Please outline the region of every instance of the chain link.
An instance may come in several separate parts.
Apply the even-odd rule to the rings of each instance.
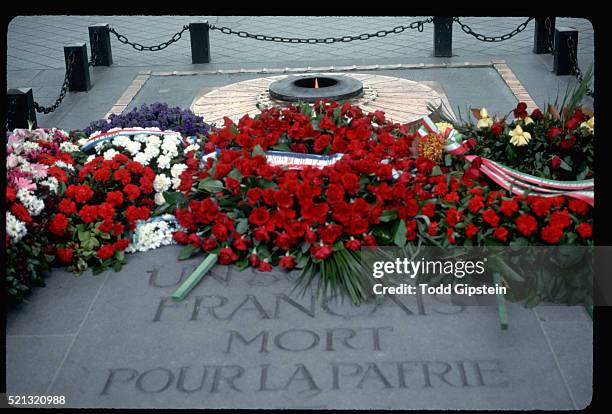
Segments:
[[[75,56],[74,52],[70,52],[68,59],[68,65],[66,69],[65,77],[58,97],[53,105],[49,107],[45,107],[40,105],[36,102],[34,102],[34,107],[37,112],[47,114],[52,112],[56,110],[59,106],[63,100],[68,90],[73,67],[75,60]]]
[[[219,31],[224,34],[233,35],[243,38],[249,38],[257,40],[283,43],[304,44],[330,44],[338,42],[343,42],[345,43],[358,40],[367,40],[375,37],[380,38],[385,37],[390,34],[398,34],[403,32],[408,29],[422,32],[425,24],[433,22],[433,18],[431,17],[426,19],[413,22],[408,25],[401,25],[389,30],[381,30],[374,33],[364,33],[357,35],[349,35],[337,37],[315,38],[304,38],[288,37],[272,36],[260,34],[254,34],[244,31],[237,31],[225,26],[217,26],[209,24],[209,29]]]
[[[548,49],[549,53],[553,54],[554,52],[554,36],[552,32],[552,25],[550,17],[546,17],[545,20],[545,27],[547,31],[547,41]]]
[[[126,44],[132,46],[135,50],[142,51],[158,51],[162,50],[166,48],[170,45],[180,40],[184,32],[189,29],[189,25],[184,25],[182,29],[178,32],[173,35],[171,39],[167,41],[157,45],[149,46],[145,46],[139,43],[135,42],[131,42],[127,37],[123,35],[118,33],[114,28],[110,27],[109,32],[114,34],[121,43]]]
[[[98,46],[98,33],[94,32],[92,37],[91,46],[91,57],[89,62],[88,63],[89,66],[95,66],[98,62],[98,58],[96,54],[96,53]]]
[[[574,75],[581,84],[584,78],[582,73],[579,67],[576,54],[574,53],[574,49],[577,48],[573,38],[569,37],[567,39],[567,43],[569,54],[570,62],[572,66],[572,71]],[[588,86],[586,94],[590,97],[594,97],[594,91]]]
[[[453,17],[453,21],[457,22],[460,26],[463,31],[481,41],[486,42],[499,42],[507,40],[515,36],[523,31],[527,26],[530,21],[533,20],[533,17],[529,17],[512,31],[506,34],[499,36],[488,36],[478,33],[474,32],[472,28],[468,25],[464,23],[457,17]]]

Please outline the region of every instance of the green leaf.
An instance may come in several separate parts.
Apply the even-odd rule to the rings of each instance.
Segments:
[[[88,231],[80,231],[79,229],[78,233],[78,237],[81,242],[86,242],[90,239],[91,235],[92,234]]]
[[[222,182],[218,180],[215,180],[209,177],[207,177],[199,182],[198,187],[198,189],[207,191],[208,192],[212,193],[216,193],[223,190],[224,187]]]
[[[432,169],[431,176],[438,176],[442,174],[441,168],[437,165],[435,165]]]
[[[196,252],[196,248],[191,244],[188,244],[183,247],[179,253],[178,260],[184,260],[188,259]]]
[[[393,210],[387,210],[383,211],[379,217],[380,222],[389,222],[397,218],[397,212],[394,208]]]
[[[187,200],[184,194],[180,192],[166,192],[168,191],[162,193],[163,196],[165,201],[170,205],[181,205],[187,202]]]
[[[248,229],[249,225],[247,220],[246,218],[242,218],[237,220],[236,229],[237,232],[241,234],[245,234]]]
[[[265,157],[266,155],[262,148],[258,143],[253,149],[252,154],[253,157],[259,155]]]
[[[565,169],[563,170],[570,171],[571,173],[572,169],[571,166],[566,162],[562,159],[561,158],[560,164],[560,168]]]
[[[406,243],[406,232],[407,234],[406,224],[404,220],[399,220],[397,225],[396,226],[393,238],[393,242],[398,246],[403,247]]]

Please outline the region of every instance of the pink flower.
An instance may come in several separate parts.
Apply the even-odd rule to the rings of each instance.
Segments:
[[[36,184],[34,183],[30,180],[26,178],[22,177],[17,177],[14,182],[18,190],[24,188],[30,191],[35,191],[37,188]]]

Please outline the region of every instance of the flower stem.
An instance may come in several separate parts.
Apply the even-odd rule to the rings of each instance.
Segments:
[[[173,300],[178,302],[184,299],[187,294],[193,289],[202,278],[206,274],[207,274],[216,263],[218,258],[218,254],[213,254],[209,254],[195,270],[185,281],[172,295]]]

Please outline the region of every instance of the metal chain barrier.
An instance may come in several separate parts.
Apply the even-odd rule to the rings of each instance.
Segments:
[[[474,32],[472,28],[468,25],[462,22],[459,17],[454,17],[453,20],[458,23],[463,31],[481,41],[486,42],[499,42],[507,40],[515,36],[525,30],[528,24],[534,17],[529,17],[512,31],[506,34],[499,36],[488,36],[478,33]]]
[[[383,30],[373,33],[364,33],[357,35],[336,37],[318,38],[301,38],[273,36],[258,34],[254,34],[244,31],[237,31],[224,26],[219,27],[209,24],[209,29],[219,31],[224,34],[233,35],[244,38],[249,38],[257,40],[283,43],[304,44],[322,44],[320,43],[330,44],[338,42],[349,42],[359,40],[367,40],[376,37],[381,38],[391,34],[398,34],[403,32],[408,29],[422,31],[425,24],[433,22],[433,17],[413,22],[408,25],[397,26],[389,30]]]
[[[189,25],[184,25],[182,29],[178,32],[173,35],[171,39],[167,41],[157,45],[149,46],[145,46],[141,44],[136,42],[132,42],[125,36],[118,33],[114,28],[110,27],[109,32],[115,35],[120,42],[132,46],[135,50],[142,51],[158,51],[162,50],[166,48],[170,45],[180,40],[183,33],[189,29]]]
[[[68,65],[66,69],[65,77],[58,97],[53,105],[49,107],[45,107],[40,105],[36,102],[34,102],[34,107],[37,112],[47,114],[52,112],[56,110],[63,100],[68,90],[70,79],[72,73],[73,65],[75,61],[75,56],[73,52],[71,52],[68,57]]]
[[[545,20],[545,27],[547,31],[547,41],[548,49],[549,53],[553,54],[554,52],[554,36],[552,30],[552,26],[550,17],[546,17]]]
[[[574,40],[570,37],[568,37],[567,42],[568,49],[569,51],[570,59],[572,66],[572,71],[574,75],[581,84],[584,78],[577,61],[577,57],[574,51],[574,47],[576,47]],[[594,92],[591,88],[587,87],[587,92],[586,92],[589,97],[594,97]]]

